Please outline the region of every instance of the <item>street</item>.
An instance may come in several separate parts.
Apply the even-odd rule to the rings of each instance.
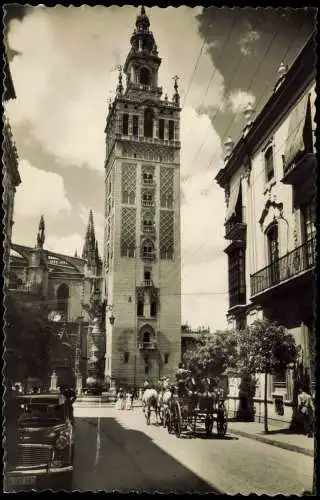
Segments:
[[[146,425],[141,408],[136,408],[130,411],[118,411],[113,408],[87,408],[75,407],[76,425],[76,441],[73,489],[82,491],[115,490],[126,492],[133,490],[183,493],[188,492],[203,492],[235,494],[264,493],[269,495],[282,494],[286,495],[299,494],[306,490],[311,490],[312,482],[313,458],[248,439],[228,434],[225,439],[220,440],[213,436],[210,440],[200,433],[197,437],[186,436],[179,439],[162,428],[155,425],[154,415],[150,426]]]

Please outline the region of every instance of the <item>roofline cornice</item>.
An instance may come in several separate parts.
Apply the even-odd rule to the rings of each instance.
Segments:
[[[270,97],[265,105],[259,114],[253,122],[246,136],[242,136],[235,146],[224,168],[219,171],[215,179],[220,186],[223,188],[233,174],[243,163],[249,153],[251,154],[263,141],[271,128],[279,122],[291,106],[293,101],[299,97],[309,86],[316,76],[316,58],[315,54],[316,44],[312,35],[288,71],[283,81]]]

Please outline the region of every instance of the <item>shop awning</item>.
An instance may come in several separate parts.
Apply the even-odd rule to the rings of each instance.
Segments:
[[[285,166],[288,167],[292,163],[299,152],[303,152],[306,148],[305,141],[305,129],[310,127],[311,119],[311,114],[310,97],[308,93],[301,99],[292,112],[289,120],[288,137],[287,139],[284,157],[285,161]]]
[[[227,221],[234,215],[236,211],[236,207],[240,192],[241,184],[241,178],[239,175],[239,177],[236,181],[232,186],[230,190],[230,194],[229,199],[226,215],[226,221]]]

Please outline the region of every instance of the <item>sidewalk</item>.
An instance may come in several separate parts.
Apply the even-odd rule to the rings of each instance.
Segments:
[[[264,434],[264,428],[263,423],[251,422],[228,422],[228,433],[252,439],[288,450],[297,452],[309,456],[314,457],[314,438],[308,438],[307,436],[299,434],[294,434],[289,432],[288,427],[279,428],[271,425],[268,426],[269,430],[268,434]]]

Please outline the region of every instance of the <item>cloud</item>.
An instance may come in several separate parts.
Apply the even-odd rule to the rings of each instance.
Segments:
[[[211,331],[227,328],[226,316],[226,312],[228,308],[228,286],[226,280],[225,272],[227,265],[227,256],[223,254],[215,261],[214,265],[209,265],[205,263],[189,265],[187,269],[183,274],[182,299],[182,323],[188,322],[195,328],[199,326],[209,326]]]
[[[105,138],[104,131],[109,97],[114,95],[117,82],[117,72],[114,68],[119,62],[123,64],[130,48],[130,39],[138,9],[129,5],[121,8],[90,7],[84,6],[80,8],[58,6],[53,9],[36,6],[22,22],[12,22],[9,37],[10,47],[22,54],[13,60],[11,67],[17,98],[8,104],[8,115],[13,125],[27,123],[33,136],[47,152],[54,155],[62,165],[86,166],[95,169],[103,170],[105,157]],[[199,10],[185,7],[161,9],[157,6],[147,10],[159,50],[159,54],[163,61],[159,73],[159,83],[171,99],[173,92],[173,77],[179,67],[181,101],[186,99],[186,105],[196,107],[199,103],[221,109],[224,102],[224,79],[219,71],[214,72],[210,57],[204,50],[190,87],[191,79],[202,44],[197,31],[198,24],[195,16]],[[168,32],[174,32],[174,49],[168,41]],[[213,74],[212,82],[205,97],[203,92]]]
[[[184,180],[182,187],[184,202],[181,207],[182,284],[182,319],[196,327],[200,325],[209,325],[212,330],[226,327],[226,314],[228,307],[227,284],[227,261],[223,250],[225,246],[224,229],[225,204],[223,191],[213,179],[223,165],[221,140],[207,116],[198,116],[195,110],[191,108],[187,108],[182,111],[181,122],[181,139],[183,146],[181,154],[181,173]]]
[[[249,92],[239,89],[230,93],[229,97],[228,98],[228,106],[231,111],[235,114],[239,114],[243,112],[250,102],[253,106],[255,102],[255,96]]]
[[[251,29],[239,38],[238,44],[240,48],[240,52],[245,56],[248,56],[252,54],[253,47],[254,43],[258,41],[260,38],[260,33],[253,29]]]
[[[116,63],[123,63],[130,47],[129,42],[137,12],[135,7],[110,8],[98,7],[65,8],[60,6],[53,9],[35,8],[32,14],[13,26],[9,38],[10,46],[23,54],[14,59],[11,66],[17,97],[17,101],[9,103],[8,114],[13,125],[27,124],[34,139],[39,141],[44,150],[57,158],[62,168],[74,165],[103,171],[105,155],[105,143],[104,130],[109,96],[114,94],[117,81]],[[195,65],[203,43],[198,34],[198,24],[195,16],[199,10],[182,7],[165,9],[154,7],[147,10],[162,62],[159,73],[159,83],[170,100],[173,92],[173,77],[179,68],[179,90],[184,107],[181,117],[181,169],[183,198],[182,219],[183,290],[203,292],[197,281],[203,281],[204,290],[218,294],[207,296],[182,295],[182,303],[185,319],[196,326],[206,321],[214,329],[225,325],[226,303],[219,291],[226,288],[227,269],[222,251],[224,244],[224,192],[214,181],[214,176],[223,165],[221,141],[208,116],[214,110],[223,110],[226,104],[224,79],[219,70],[215,68],[205,46],[195,72]],[[81,252],[90,208],[78,202],[73,211],[83,223],[83,231],[74,227],[67,236],[51,235],[46,242],[47,248],[73,256],[75,249]],[[104,218],[103,213],[94,213],[96,236],[102,253]],[[207,109],[206,114],[199,115],[199,105]],[[168,40],[168,33],[175,34]],[[35,190],[29,185],[30,193]]]
[[[71,210],[71,205],[66,195],[63,178],[59,175],[51,172],[46,172],[35,167],[25,160],[19,161],[19,170],[22,182],[18,187],[15,198],[15,216],[28,217],[40,216],[42,213],[45,218],[47,214],[50,217],[55,216],[62,212]]]
[[[47,237],[44,245],[47,250],[58,253],[70,256],[74,256],[75,251],[77,251],[77,256],[81,258],[84,241],[83,236],[75,233],[64,237],[60,237],[51,235]]]

